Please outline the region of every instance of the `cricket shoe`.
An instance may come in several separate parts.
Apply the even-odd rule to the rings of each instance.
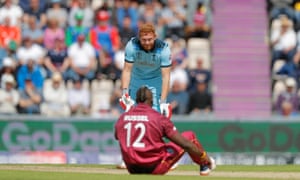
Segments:
[[[170,169],[171,170],[176,170],[174,169],[178,168],[179,164],[178,162],[174,164]]]
[[[122,161],[122,163],[117,165],[116,168],[119,169],[127,169],[126,165],[124,161]]]
[[[208,176],[212,170],[216,168],[216,164],[214,159],[212,157],[208,157],[210,158],[210,164],[206,164],[200,165],[200,175],[203,176]]]

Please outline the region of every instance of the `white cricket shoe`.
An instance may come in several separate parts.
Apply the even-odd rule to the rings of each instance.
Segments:
[[[124,161],[122,161],[122,163],[117,165],[116,168],[119,169],[127,169],[126,165]]]
[[[179,165],[179,163],[178,162],[174,164],[170,169],[171,170],[175,170]]]

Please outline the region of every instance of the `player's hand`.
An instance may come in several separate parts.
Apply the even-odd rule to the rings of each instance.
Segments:
[[[161,103],[160,106],[160,110],[162,115],[163,115],[169,119],[171,118],[172,114],[172,108],[170,104],[168,103]]]
[[[125,95],[124,93],[120,99],[119,98],[119,103],[123,110],[125,110],[126,113],[134,104],[134,102],[128,94],[129,93],[125,93]]]

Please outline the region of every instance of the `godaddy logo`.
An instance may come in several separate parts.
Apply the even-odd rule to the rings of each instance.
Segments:
[[[114,138],[113,130],[109,130],[102,132],[96,130],[92,130],[79,128],[79,126],[71,123],[64,123],[48,122],[47,126],[41,126],[41,128],[35,127],[42,122],[37,122],[33,125],[21,122],[10,122],[12,123],[7,123],[1,131],[2,137],[0,144],[0,150],[16,151],[29,150],[37,150],[41,151],[46,150],[76,151],[103,152],[110,152],[118,149],[118,145]]]
[[[244,128],[237,125],[230,125],[226,126],[220,130],[218,139],[220,145],[224,151],[235,152],[259,152],[268,151],[275,152],[300,151],[300,131],[296,131],[287,126],[281,124],[279,125],[272,125],[268,128],[263,130],[259,128],[249,132]]]

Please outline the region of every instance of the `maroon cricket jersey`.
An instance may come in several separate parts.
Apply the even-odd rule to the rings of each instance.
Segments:
[[[163,141],[163,137],[170,137],[177,132],[176,128],[172,122],[168,119],[147,105],[142,103],[141,103],[127,112],[122,114],[115,125],[115,134],[116,138],[119,142],[123,158],[126,164],[139,165],[154,165],[160,163],[162,158],[164,157],[167,152],[165,146],[165,142]]]

